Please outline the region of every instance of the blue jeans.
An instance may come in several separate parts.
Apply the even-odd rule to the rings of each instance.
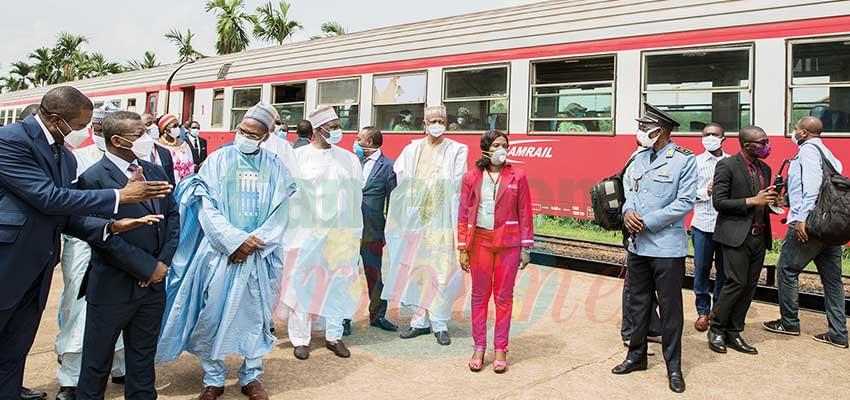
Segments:
[[[724,270],[722,253],[720,245],[713,241],[713,233],[703,232],[693,227],[691,230],[694,249],[694,262],[695,266],[694,279],[694,291],[696,298],[695,302],[697,311],[699,315],[708,315],[712,307],[712,297],[710,294],[711,283],[710,274],[713,261],[716,271],[715,282],[713,290],[713,303],[717,302],[722,288],[726,280],[726,276]]]
[[[828,246],[811,237],[806,243],[799,242],[793,225],[789,227],[782,246],[777,268],[779,277],[779,300],[782,326],[789,328],[799,328],[800,322],[798,317],[799,301],[799,274],[813,260],[821,277],[824,293],[825,310],[827,315],[830,336],[847,341],[848,335],[845,312],[845,295],[842,280],[841,246]]]

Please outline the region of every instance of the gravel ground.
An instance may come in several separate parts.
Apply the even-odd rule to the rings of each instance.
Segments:
[[[586,243],[580,243],[563,244],[537,240],[535,248],[541,251],[556,254],[610,262],[619,264],[625,266],[626,260],[626,253],[623,249],[604,245],[598,245]],[[803,292],[818,293],[823,294],[823,289],[819,275],[812,273],[804,273],[800,275],[800,290]],[[693,259],[689,256],[686,260],[686,267],[687,273],[692,275],[694,271]],[[846,296],[850,297],[850,278],[844,277],[843,280]],[[767,269],[763,269],[760,280],[760,284],[766,284],[767,274]],[[711,275],[714,276],[713,270]]]

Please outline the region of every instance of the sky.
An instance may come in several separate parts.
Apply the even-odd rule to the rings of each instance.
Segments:
[[[204,11],[206,0],[135,0],[131,1],[113,0],[26,0],[11,9],[4,6],[6,17],[0,27],[0,73],[6,75],[12,62],[23,60],[29,62],[28,55],[38,47],[52,47],[58,34],[62,31],[86,36],[90,40],[83,48],[91,52],[102,52],[108,60],[123,64],[132,59],[140,59],[145,51],[154,51],[159,61],[165,64],[177,61],[176,47],[163,36],[174,27],[183,31],[188,28],[194,33],[193,46],[205,55],[215,55],[215,15]],[[293,41],[302,41],[320,33],[320,25],[326,21],[336,21],[352,32],[505,7],[539,2],[540,0],[434,0],[427,1],[403,0],[291,0],[290,18],[299,21],[305,27],[294,35]],[[244,0],[246,10],[252,12],[266,0]],[[272,45],[252,38],[251,49]],[[14,10],[22,11],[19,18],[10,18]]]

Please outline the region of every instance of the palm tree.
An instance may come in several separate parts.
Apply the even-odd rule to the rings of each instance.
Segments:
[[[316,35],[311,37],[311,40],[327,38],[338,36],[341,36],[347,34],[346,30],[342,25],[337,22],[331,21],[327,21],[329,22],[324,22],[321,26],[322,35]]]
[[[9,73],[9,76],[14,79],[17,84],[17,90],[22,89],[28,89],[31,82],[32,84],[32,75],[33,67],[23,61],[19,61],[11,64],[11,69]]]
[[[34,61],[33,68],[33,83],[38,86],[41,86],[53,83],[58,78],[58,72],[51,49],[44,47],[34,50],[29,56],[30,59]]]
[[[20,79],[15,77],[10,74],[10,75],[4,78],[0,78],[0,80],[4,83],[0,84],[4,88],[6,92],[11,92],[19,90],[24,89],[23,84]]]
[[[87,78],[107,76],[106,75],[119,73],[124,71],[124,68],[119,64],[107,61],[103,54],[99,53],[89,54],[86,65],[87,69],[84,77]]]
[[[79,75],[77,71],[78,63],[85,60],[78,54],[82,52],[80,48],[84,43],[88,43],[88,39],[84,36],[70,34],[65,32],[61,32],[58,37],[56,45],[53,50],[54,61],[60,71],[60,76],[57,81],[62,82],[72,81]]]
[[[244,0],[208,0],[206,7],[206,12],[216,11],[217,15],[217,20],[216,29],[217,33],[216,50],[219,55],[227,54],[244,51],[250,43],[250,39],[244,25],[246,23],[253,25],[256,21],[256,17],[244,12]]]
[[[201,53],[194,49],[191,43],[194,35],[189,28],[185,35],[177,29],[173,29],[168,33],[164,37],[174,43],[178,50],[178,62],[185,62],[190,61],[204,57]]]
[[[254,25],[253,34],[256,38],[270,42],[276,42],[279,46],[298,29],[303,29],[302,25],[298,22],[293,20],[288,20],[288,13],[291,6],[287,1],[280,1],[276,9],[271,0],[263,6],[256,8],[258,21]]]
[[[158,67],[160,64],[156,57],[155,53],[151,51],[146,51],[143,56],[142,60],[131,60],[128,64],[126,68],[128,70],[140,70]]]

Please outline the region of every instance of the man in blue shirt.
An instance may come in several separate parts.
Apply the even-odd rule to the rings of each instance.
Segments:
[[[669,386],[672,391],[680,393],[686,389],[681,369],[681,339],[684,321],[681,289],[689,240],[684,225],[684,217],[693,210],[696,194],[697,173],[695,157],[691,151],[677,146],[670,138],[671,130],[680,125],[671,116],[649,104],[645,104],[646,113],[639,121],[638,143],[645,149],[636,154],[624,181],[626,200],[623,208],[625,225],[631,235],[628,244],[628,279],[630,303],[628,311],[634,324],[629,343],[629,351],[625,361],[613,369],[612,373],[620,375],[647,369],[647,337],[653,305],[652,296],[657,293],[661,313],[662,349],[667,366]]]
[[[762,325],[769,331],[783,334],[800,335],[800,322],[798,316],[799,275],[806,265],[814,261],[821,276],[824,290],[825,306],[829,328],[828,332],[813,336],[813,340],[844,348],[848,348],[848,335],[845,312],[844,287],[842,282],[841,247],[826,245],[815,238],[807,236],[806,219],[815,206],[819,193],[823,177],[823,169],[821,153],[838,173],[842,173],[842,164],[823,143],[820,137],[823,127],[822,122],[816,117],[808,116],[801,119],[796,125],[791,137],[792,141],[800,146],[798,153],[791,163],[788,179],[788,190],[790,205],[790,211],[787,219],[789,226],[782,248],[778,264],[779,280],[779,299],[781,319],[766,322]]]

